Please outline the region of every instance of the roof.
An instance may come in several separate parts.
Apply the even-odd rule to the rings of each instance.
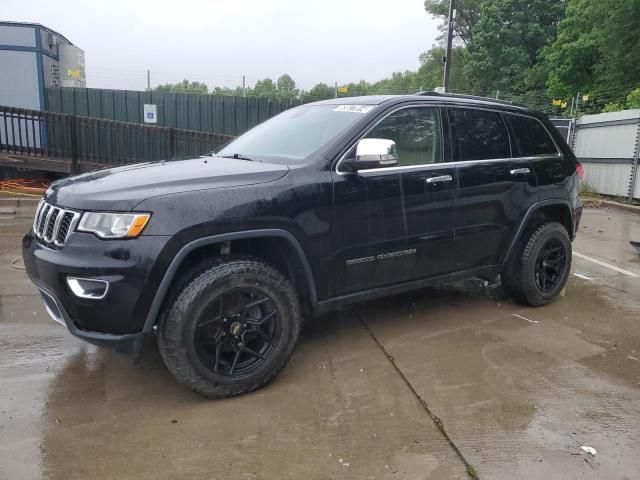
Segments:
[[[35,27],[39,27],[54,34],[62,39],[71,45],[74,44],[63,35],[56,31],[39,23],[29,22],[7,21],[0,21],[0,25],[16,26]]]
[[[475,96],[430,92],[419,92],[412,95],[379,95],[348,97],[341,97],[315,102],[315,104],[338,105],[378,105],[389,102],[402,102],[410,100],[417,100],[425,102],[439,102],[456,103],[469,105],[499,107],[502,109],[508,109],[522,111],[529,110],[526,106],[515,104],[509,102],[488,98]]]

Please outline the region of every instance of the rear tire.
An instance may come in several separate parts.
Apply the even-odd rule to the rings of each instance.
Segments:
[[[159,350],[164,362],[177,381],[194,391],[212,398],[222,398],[249,392],[268,384],[284,367],[292,354],[298,340],[301,326],[300,304],[296,293],[288,280],[274,268],[257,259],[228,257],[218,259],[187,282],[180,285],[161,315],[158,333]]]
[[[501,274],[503,288],[518,302],[535,307],[545,305],[551,302],[554,298],[565,286],[571,266],[572,256],[571,242],[566,229],[562,224],[555,222],[549,222],[541,225],[525,234],[519,246]]]

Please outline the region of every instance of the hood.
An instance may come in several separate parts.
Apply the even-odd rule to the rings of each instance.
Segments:
[[[45,194],[47,201],[53,204],[73,209],[126,211],[133,208],[142,201],[151,197],[184,192],[264,183],[276,180],[284,176],[290,170],[287,166],[267,163],[218,157],[201,157],[185,160],[152,162],[105,169],[68,178],[54,182]]]

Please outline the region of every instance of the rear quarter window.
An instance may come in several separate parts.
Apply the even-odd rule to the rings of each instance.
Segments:
[[[506,116],[510,124],[513,134],[514,146],[519,155],[524,157],[546,155],[554,155],[558,153],[557,149],[549,134],[542,124],[536,119],[529,117],[510,114]]]

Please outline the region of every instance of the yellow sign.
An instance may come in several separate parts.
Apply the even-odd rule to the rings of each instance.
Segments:
[[[587,102],[589,100],[589,96],[590,95],[586,94],[582,96],[582,100],[583,102]]]
[[[346,86],[341,86],[337,88],[338,93],[344,93],[344,94],[348,93],[348,87]]]
[[[555,106],[561,106],[562,104],[562,100],[560,99],[553,99],[552,101],[552,105]]]
[[[82,75],[81,74],[80,70],[76,69],[74,70],[71,69],[67,70],[67,76],[73,78],[78,78]]]
[[[565,100],[563,103],[562,101],[561,108],[567,108],[567,103]]]

